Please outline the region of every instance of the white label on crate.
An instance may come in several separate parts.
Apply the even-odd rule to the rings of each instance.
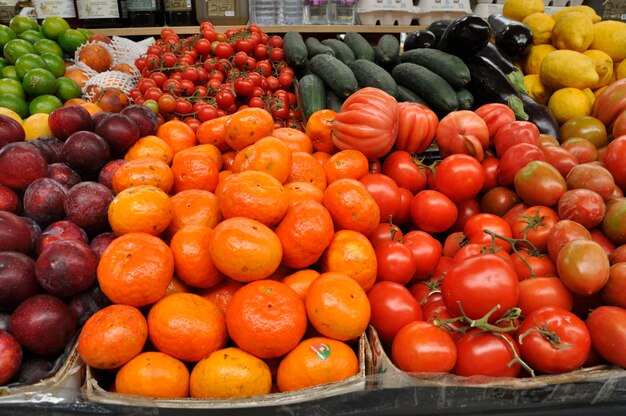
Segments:
[[[186,12],[192,10],[192,5],[191,0],[164,0],[164,7],[165,11],[172,12],[176,11],[179,12]]]
[[[233,17],[236,15],[235,10],[235,0],[220,0],[216,1],[212,1],[207,4],[208,8],[208,16],[222,17],[224,16],[229,17]]]
[[[112,18],[119,18],[119,8],[116,0],[78,0],[76,1],[78,16],[81,19],[89,19]]]
[[[44,19],[53,16],[57,16],[65,18],[76,18],[76,9],[75,11],[73,0],[34,0],[32,1],[35,12],[38,19]]]

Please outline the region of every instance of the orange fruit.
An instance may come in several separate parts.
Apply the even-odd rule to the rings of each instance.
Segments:
[[[147,185],[155,186],[161,189],[166,193],[169,193],[173,186],[174,178],[172,171],[166,162],[156,159],[146,158],[127,161],[116,169],[112,179],[113,191],[117,194],[126,189],[134,186]]]
[[[283,278],[282,283],[288,286],[294,290],[299,296],[305,302],[307,292],[310,285],[320,274],[318,271],[311,269],[303,269],[295,272]]]
[[[324,164],[332,155],[328,153],[319,151],[315,151],[312,155],[320,164],[321,165],[323,166]]]
[[[362,183],[354,179],[348,178],[342,178],[330,183],[323,196],[323,204],[328,210],[334,222],[338,229],[352,230],[367,235],[377,227],[380,222],[380,210],[376,202]]]
[[[79,87],[83,88],[87,82],[91,77],[83,70],[79,68],[73,68],[65,71],[64,77],[74,80],[78,85]]]
[[[87,320],[80,332],[78,339],[78,352],[85,363],[93,368],[102,369],[113,369],[122,366],[141,352],[147,339],[148,329],[146,320],[140,311],[135,307],[126,305],[110,305],[98,311]]]
[[[334,236],[334,227],[332,219],[327,209],[320,203],[310,200],[304,200],[291,205],[282,221],[275,229],[275,233],[280,240],[283,250],[282,263],[288,267],[295,268],[303,268],[312,265],[319,259]]]
[[[224,128],[227,121],[230,117],[230,115],[226,115],[202,122],[196,131],[197,142],[203,144],[211,144],[216,146],[219,150],[224,151],[230,149],[230,146],[225,142],[224,135]]]
[[[313,184],[323,191],[325,191],[327,184],[326,175],[322,167],[316,159],[310,154],[305,152],[297,151],[292,153],[292,164],[288,182],[307,182]]]
[[[228,277],[241,282],[249,282],[267,278],[278,269],[282,259],[282,247],[279,239],[271,229],[258,221],[243,217],[232,217],[224,220],[215,227],[210,248],[211,259],[218,269]]]
[[[336,153],[339,149],[332,143],[332,124],[337,113],[335,111],[328,109],[324,109],[313,112],[308,119],[305,128],[305,132],[311,140],[314,151],[320,151],[332,154]]]
[[[81,106],[87,110],[92,116],[95,114],[100,112],[103,111],[102,108],[95,103],[86,102],[88,103],[79,104]]]
[[[363,176],[369,173],[369,162],[366,156],[361,151],[350,149],[342,150],[334,154],[324,163],[323,168],[326,174],[327,180],[329,184],[337,179],[344,178],[350,178],[358,180]]]
[[[189,396],[189,372],[184,363],[166,354],[151,351],[142,353],[135,357],[118,370],[115,379],[115,393],[134,395],[156,398],[183,398]]]
[[[229,303],[234,295],[243,285],[243,284],[237,281],[227,278],[216,285],[209,288],[198,291],[198,294],[203,297],[214,302],[222,311],[225,314]]]
[[[311,154],[313,152],[313,148],[311,140],[305,133],[299,130],[292,128],[286,127],[283,127],[275,129],[271,132],[271,136],[275,137],[281,140],[286,143],[289,148],[294,152],[303,152]]]
[[[283,283],[272,280],[260,280],[247,284],[235,293],[227,309],[226,316],[226,322],[229,334],[239,348],[260,358],[269,358],[278,357],[285,354],[295,347],[301,340],[307,328],[306,308],[297,293]]]
[[[192,189],[179,192],[170,198],[172,205],[172,218],[167,231],[172,235],[177,231],[182,228],[189,225],[203,225],[213,229],[222,219],[222,216],[217,197],[211,191]]]
[[[130,147],[125,154],[124,159],[131,160],[145,158],[152,158],[160,160],[168,164],[168,166],[171,162],[173,157],[173,151],[165,141],[154,135],[149,135],[141,138]]]
[[[220,208],[224,218],[244,217],[256,220],[270,227],[279,223],[286,213],[289,206],[286,193],[282,185],[276,178],[265,172],[250,170],[230,175],[224,179],[216,190]]]
[[[218,170],[221,170],[223,161],[222,160],[222,154],[218,147],[211,144],[200,144],[188,149],[189,150],[199,151],[204,153],[208,156],[214,161],[218,168]]]
[[[126,304],[138,307],[154,303],[165,295],[172,278],[174,270],[174,260],[170,248],[160,239],[147,233],[129,233],[117,238],[110,243],[103,253],[97,268],[97,277],[102,291],[112,302]]]
[[[344,380],[357,374],[359,369],[358,360],[353,350],[343,342],[323,337],[315,337],[304,340],[281,360],[277,373],[277,384],[280,392],[293,391],[333,382]]]
[[[172,294],[175,293],[187,293],[191,291],[189,287],[184,283],[176,276],[174,275],[168,286],[167,290],[166,291],[166,295]]]
[[[173,236],[170,241],[170,248],[174,257],[176,275],[186,284],[194,287],[203,288],[212,287],[221,281],[224,277],[215,266],[212,261],[210,255],[210,249],[213,232],[211,228],[201,225],[191,225],[178,230]]]
[[[198,295],[190,293],[176,293],[165,297],[152,306],[147,318],[150,342],[160,351],[180,360],[191,362],[196,362],[224,346],[227,340],[227,335],[224,317],[219,307],[212,302]]]
[[[359,337],[365,330],[369,323],[371,312],[369,300],[365,291],[356,281],[343,273],[331,272],[326,272],[317,277],[310,285],[306,295],[305,303],[309,320],[316,330],[323,335],[337,340],[346,341]]]
[[[173,216],[172,204],[168,195],[161,189],[155,186],[149,185],[142,185],[125,189],[116,195],[108,208],[108,217],[110,226],[115,234],[121,235],[133,232],[146,233],[154,235],[158,235],[164,231],[168,226]]]
[[[272,377],[268,365],[262,360],[240,349],[231,347],[216,351],[197,363],[192,370],[190,381],[190,394],[192,398],[238,398],[266,394],[270,393],[272,386]]]
[[[262,138],[271,134],[273,129],[274,122],[270,113],[263,109],[250,107],[238,111],[230,116],[225,123],[223,131],[225,141],[232,149],[241,150]]]
[[[214,192],[217,185],[219,169],[213,158],[204,152],[188,148],[175,153],[173,159],[171,168],[174,178],[174,193],[191,189],[199,189]]]
[[[377,272],[377,261],[375,251],[367,237],[361,233],[349,230],[341,230],[336,233],[322,257],[322,272],[337,272],[345,274],[354,279],[367,292],[375,283]]]
[[[286,184],[285,183],[284,188],[287,194],[287,198],[290,205],[303,200],[312,200],[319,203],[322,203],[324,193],[321,189],[314,185],[308,182],[290,182]]]
[[[196,143],[196,135],[192,128],[184,122],[177,120],[171,120],[164,123],[157,128],[156,136],[165,141],[172,151],[175,154],[184,149],[194,146]]]
[[[89,102],[82,98],[71,98],[64,103],[64,106],[68,106],[79,105],[84,104]]]
[[[270,174],[280,182],[283,183],[288,179],[292,163],[291,152],[285,143],[278,139],[270,136],[264,138],[238,152],[233,163],[233,170],[235,173],[248,170],[255,170],[264,172]]]

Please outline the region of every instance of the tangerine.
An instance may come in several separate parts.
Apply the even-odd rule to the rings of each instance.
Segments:
[[[305,128],[305,132],[311,140],[313,148],[315,151],[333,154],[340,150],[332,143],[332,124],[337,113],[335,111],[328,109],[324,109],[313,112],[307,120]]]
[[[270,113],[263,109],[254,107],[249,107],[238,111],[230,116],[225,123],[223,131],[225,141],[232,149],[241,150],[262,138],[271,135],[274,126],[274,122]]]
[[[315,158],[309,153],[298,151],[292,153],[292,164],[288,182],[307,182],[313,184],[323,191],[326,191],[327,183],[326,174],[323,168]]]
[[[286,127],[275,128],[270,135],[284,141],[292,152],[298,152],[313,153],[313,148],[311,140],[305,133],[297,129]]]
[[[303,269],[295,272],[283,278],[282,283],[283,283],[293,289],[299,296],[305,302],[307,292],[310,285],[320,274],[318,271],[311,269]]]
[[[367,235],[373,231],[377,227],[380,222],[380,210],[376,202],[363,184],[355,179],[347,178],[341,178],[330,183],[323,196],[323,204],[328,210],[336,226],[340,229],[357,231],[363,234]]]
[[[255,170],[265,172],[271,175],[281,183],[285,183],[288,179],[291,167],[291,151],[284,142],[271,136],[263,138],[251,145],[238,152],[233,163],[233,170],[235,173],[248,170]]]
[[[243,285],[242,283],[228,278],[226,278],[216,285],[209,288],[198,291],[198,294],[203,297],[214,302],[222,311],[225,314],[229,303],[234,295]]]
[[[115,393],[134,395],[156,398],[183,398],[189,396],[189,382],[190,376],[187,367],[179,360],[160,352],[149,351],[139,354],[124,365],[117,373],[115,379]]]
[[[212,261],[210,255],[210,249],[213,232],[211,228],[201,225],[191,225],[178,230],[173,236],[170,241],[170,248],[174,257],[176,275],[186,284],[194,287],[203,288],[212,287],[221,281],[224,277],[215,266]]]
[[[127,161],[116,169],[112,179],[113,191],[117,194],[125,189],[136,186],[145,185],[151,185],[162,189],[165,193],[169,193],[173,186],[174,182],[174,177],[171,169],[166,163],[157,159],[144,158]]]
[[[171,163],[173,156],[173,151],[165,141],[154,135],[149,135],[141,138],[127,150],[127,151],[123,159],[130,160],[145,158],[152,158],[160,160],[168,165]]]
[[[286,184],[285,183],[284,188],[287,194],[287,198],[290,205],[292,205],[297,202],[305,200],[312,200],[322,204],[324,192],[316,186],[308,182],[290,182]]]
[[[174,192],[177,193],[181,191],[192,189],[199,189],[213,192],[217,186],[219,169],[213,158],[202,151],[196,150],[192,147],[187,149],[182,150],[174,154],[171,168],[174,178]]]
[[[192,128],[184,122],[177,120],[170,120],[159,126],[155,135],[165,141],[175,154],[184,149],[194,146],[196,143],[196,135]]]
[[[224,138],[224,128],[226,123],[230,117],[230,115],[227,115],[219,117],[201,123],[196,131],[196,135],[198,143],[215,145],[220,151],[225,151],[230,149],[230,147],[226,142]]]
[[[376,255],[371,243],[366,236],[358,232],[350,230],[343,230],[336,232],[331,242],[328,246],[321,259],[323,272],[337,272],[345,274],[354,279],[366,292],[375,284],[377,273],[377,260]]]
[[[171,235],[186,226],[193,225],[202,225],[213,229],[222,220],[222,216],[217,196],[210,191],[193,189],[182,191],[170,197],[172,205],[172,218],[167,231]]]
[[[351,178],[357,180],[369,173],[369,162],[366,156],[360,151],[352,149],[344,149],[334,154],[324,163],[323,168],[326,174],[327,180],[329,184],[340,178]]]
[[[118,193],[108,207],[108,217],[111,228],[116,235],[121,235],[133,232],[140,232],[156,235],[161,234],[168,226],[173,216],[172,204],[168,195],[161,189],[155,186],[149,185],[142,185],[125,189]]]

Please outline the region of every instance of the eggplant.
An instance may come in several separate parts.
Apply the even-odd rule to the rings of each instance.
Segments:
[[[559,125],[553,114],[548,107],[525,94],[521,94],[521,98],[524,110],[528,116],[528,120],[534,123],[542,134],[546,134],[558,139],[559,135]]]
[[[429,31],[435,35],[435,41],[437,45],[442,35],[446,29],[452,22],[454,20],[445,19],[441,19],[432,22],[429,26],[427,26],[426,30]]]
[[[486,47],[477,54],[487,59],[502,71],[519,91],[525,94],[528,92],[523,81],[524,74],[513,64],[511,60],[500,51],[497,46],[489,42]]]
[[[442,35],[437,48],[443,51],[460,57],[471,56],[476,54],[485,48],[491,37],[491,29],[489,23],[481,17],[476,15],[466,15],[451,22]]]
[[[533,37],[532,32],[527,26],[520,22],[506,17],[501,14],[491,14],[488,18],[488,22],[492,30],[496,46],[512,58],[522,58],[526,56],[530,50],[533,44]]]
[[[409,34],[404,42],[404,51],[421,48],[434,48],[437,44],[437,40],[434,34],[428,30],[423,29],[415,31]]]
[[[521,94],[499,68],[483,56],[476,55],[464,59],[467,66],[470,71],[471,79],[464,87],[473,95],[475,106],[491,103],[501,103],[509,106],[514,112],[517,118],[521,120],[527,120],[528,116],[524,111]]]

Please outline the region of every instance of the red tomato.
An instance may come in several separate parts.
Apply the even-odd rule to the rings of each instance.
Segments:
[[[556,168],[544,161],[535,160],[530,162],[516,173],[514,181],[515,189],[518,194],[523,201],[531,205],[541,205],[549,207],[556,206],[559,200],[567,189],[567,185],[563,177]]]
[[[535,310],[526,317],[519,328],[517,340],[522,359],[539,373],[556,374],[572,371],[580,367],[586,360],[589,354],[591,344],[589,331],[582,320],[572,313],[559,307],[547,306]]]
[[[438,119],[435,113],[427,107],[418,103],[404,102],[398,103],[399,119],[399,125],[396,140],[394,146],[395,149],[404,151],[415,154],[423,153],[430,145],[433,142],[438,123]]]
[[[400,228],[394,223],[390,224],[389,222],[382,222],[370,233],[366,236],[372,245],[373,248],[375,248],[380,244],[387,241],[398,241],[403,238],[403,234]]]
[[[557,271],[555,265],[547,254],[534,253],[524,249],[519,249],[509,255],[517,275],[520,282],[529,279],[544,276],[557,276]]]
[[[215,47],[214,54],[219,58],[228,58],[234,54],[234,51],[233,46],[226,42],[219,42]]]
[[[494,139],[494,145],[497,157],[501,157],[507,149],[516,144],[527,143],[537,146],[539,145],[539,137],[540,133],[538,128],[534,123],[526,121],[515,121],[506,125],[499,129]]]
[[[400,201],[395,214],[394,220],[397,224],[402,225],[409,223],[410,217],[411,204],[413,197],[413,195],[410,190],[401,187],[399,188],[400,196]]]
[[[398,241],[386,241],[377,245],[375,252],[377,260],[377,281],[389,281],[405,285],[411,280],[417,267],[417,260],[410,248]]]
[[[336,115],[333,123],[332,140],[335,146],[341,150],[348,149],[361,150],[370,160],[385,156],[391,149],[397,136],[399,115],[398,110],[398,105],[395,99],[383,91],[375,88],[366,87],[351,95],[343,104],[340,111]],[[358,135],[354,133],[358,131]]]
[[[466,333],[461,339],[456,342],[457,350],[457,361],[453,371],[454,374],[467,377],[477,375],[481,375],[495,377],[515,377],[519,374],[521,367],[518,361],[513,361],[515,357],[514,352],[519,354],[519,348],[511,336],[505,333],[501,333],[495,334],[474,329]]]
[[[626,158],[626,136],[622,136],[611,141],[602,155],[602,161],[604,165],[612,175],[616,183],[622,190],[626,190],[626,165],[624,161]]]
[[[428,322],[419,321],[415,321],[403,327],[397,334],[392,345],[392,360],[401,370],[409,372],[431,372],[438,373],[451,371],[455,366],[457,355],[456,346],[451,336],[444,330]]]
[[[386,281],[387,282],[377,282],[367,293],[371,309],[370,323],[376,330],[381,340],[384,345],[390,345],[399,330],[410,322],[422,320],[422,309],[419,304],[406,287],[400,284]]]
[[[457,204],[458,215],[455,223],[452,228],[453,231],[461,231],[463,230],[468,219],[475,215],[479,214],[481,212],[479,202],[475,199],[470,199],[465,201],[464,201]]]
[[[460,249],[463,246],[468,244],[467,238],[463,232],[453,232],[448,234],[444,241],[442,252],[442,256],[453,258]]]
[[[555,306],[572,311],[574,301],[572,292],[566,288],[562,281],[557,277],[534,277],[536,278],[527,279],[521,282],[519,286],[520,290],[518,305],[521,311],[522,316],[527,316],[535,310],[545,306]]]
[[[622,88],[626,83],[626,81],[621,79],[612,83],[597,96],[594,102],[592,116],[598,118],[606,126],[610,128],[617,117],[621,113],[626,109],[626,88]]]
[[[485,179],[485,172],[480,162],[473,157],[465,154],[452,154],[441,161],[436,168],[434,177],[435,181],[436,189],[446,195],[453,201],[458,203],[474,198],[482,189]]]
[[[408,288],[414,298],[419,302],[422,307],[423,312],[429,303],[437,299],[441,299],[441,295],[439,289],[442,276],[439,277],[434,277],[428,280],[420,280],[412,284]]]
[[[591,337],[592,348],[604,359],[613,364],[626,368],[626,309],[614,306],[599,306],[591,312],[586,320],[586,324]]]
[[[519,282],[512,266],[505,260],[494,254],[486,254],[478,256],[470,257],[452,264],[441,286],[443,300],[450,313],[454,316],[461,316],[461,307],[465,315],[471,319],[480,319],[490,312],[489,322],[494,322],[506,312],[517,305],[519,294]]]
[[[499,163],[497,175],[499,184],[505,186],[513,184],[516,173],[530,162],[536,160],[544,160],[544,154],[538,146],[527,143],[521,143],[510,147],[502,156]]]
[[[622,262],[614,264],[610,267],[609,278],[608,282],[603,288],[601,292],[602,298],[606,304],[614,306],[626,307],[626,263]]]
[[[604,250],[607,256],[611,256],[615,250],[617,248],[599,228],[590,229],[591,239],[599,244]]]
[[[584,138],[577,137],[573,137],[563,142],[560,147],[562,147],[576,157],[579,163],[586,163],[593,162],[598,160],[598,151],[594,144],[588,140]]]
[[[610,200],[606,212],[601,225],[602,230],[608,239],[615,244],[622,244],[626,243],[626,200],[622,199],[615,199],[611,204]]]
[[[492,214],[484,213],[480,213],[469,218],[466,223],[463,232],[470,243],[478,243],[488,245],[494,244],[496,246],[501,248],[508,253],[512,249],[509,242],[496,236],[495,240],[486,230],[490,231],[495,234],[506,238],[512,238],[512,233],[511,228],[507,222],[502,218]]]
[[[480,200],[480,208],[482,212],[489,213],[502,217],[514,206],[520,202],[520,200],[516,193],[508,188],[504,187],[494,187],[485,193]]]
[[[498,247],[494,247],[492,248],[490,244],[474,243],[470,243],[461,247],[456,253],[453,258],[452,262],[453,264],[461,261],[467,258],[487,254],[493,254],[498,256],[506,261],[512,268],[513,266],[512,261],[508,253]]]
[[[452,111],[442,118],[439,123],[436,131],[437,143],[441,154],[444,158],[449,155],[458,153],[467,154],[474,157],[480,161],[484,159],[484,149],[489,146],[489,130],[484,120],[474,112],[468,110]]]
[[[556,263],[558,274],[562,281],[572,292],[584,295],[589,295],[600,291],[608,281],[610,264],[607,256],[602,247],[597,243],[591,240],[574,240],[564,245],[559,254]]]
[[[563,194],[558,203],[558,208],[559,216],[564,219],[569,219],[577,222],[589,229],[593,228],[602,222],[606,212],[606,206],[601,196],[595,192],[585,188],[568,190]]]
[[[579,162],[575,156],[564,148],[560,146],[549,145],[539,146],[544,156],[544,160],[551,165],[556,168],[563,177],[566,177],[569,173]]]
[[[414,194],[427,188],[427,180],[429,168],[423,164],[417,157],[404,150],[398,150],[390,153],[385,159],[382,165],[382,173],[389,176],[396,182],[398,186],[409,189]]]
[[[380,210],[380,218],[385,221],[394,216],[400,201],[400,195],[398,186],[393,179],[386,175],[378,173],[371,173],[365,175],[359,179],[376,202]]]
[[[413,280],[419,280],[427,278],[432,274],[439,262],[442,255],[442,248],[441,243],[429,234],[418,230],[414,230],[407,233],[403,236],[402,242],[412,253],[416,261],[416,267],[413,276]]]
[[[559,214],[552,209],[544,206],[531,206],[515,217],[511,226],[512,236],[517,239],[524,239],[531,243],[533,247],[543,253],[547,253],[547,241],[549,233],[554,224],[559,221]],[[521,246],[528,246],[526,243]]]
[[[444,232],[454,225],[458,215],[457,206],[446,196],[440,192],[432,190],[423,190],[415,195],[411,203],[411,221],[422,230],[433,233]]]
[[[485,174],[485,180],[483,185],[482,192],[486,192],[490,190],[498,185],[498,170],[500,161],[497,157],[486,156],[481,163],[483,167]]]
[[[548,236],[547,244],[549,257],[556,264],[558,256],[561,250],[568,242],[580,239],[591,240],[591,234],[585,227],[571,220],[559,220],[552,228]]]
[[[498,103],[490,103],[481,106],[474,111],[478,115],[483,119],[488,127],[490,140],[492,143],[497,132],[500,128],[509,124],[516,120],[515,114],[511,108],[504,104]]]

